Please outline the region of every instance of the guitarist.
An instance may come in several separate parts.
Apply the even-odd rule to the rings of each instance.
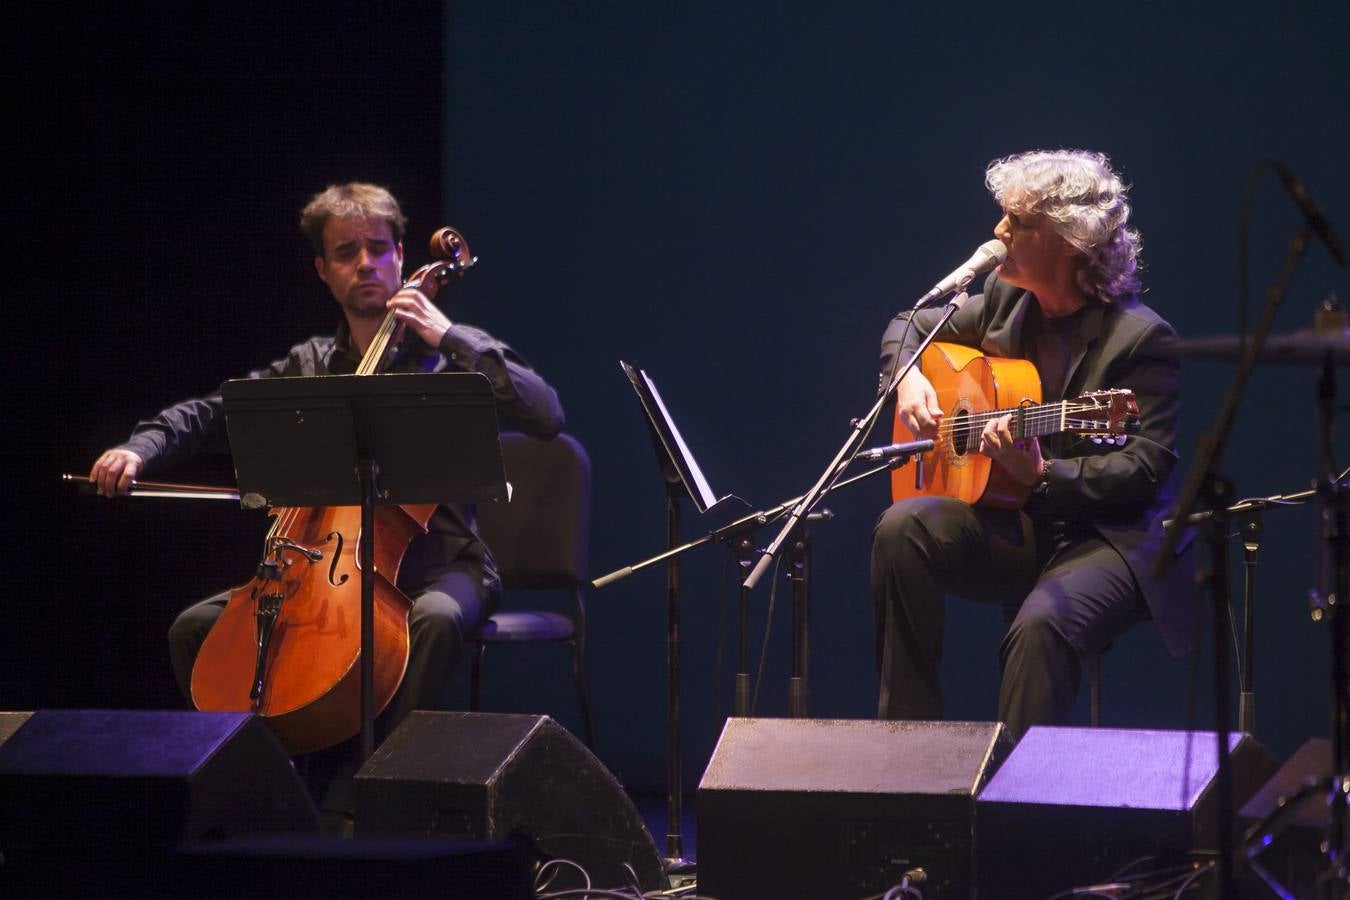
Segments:
[[[1098,653],[1136,622],[1152,617],[1169,652],[1178,657],[1189,648],[1194,619],[1190,566],[1175,564],[1162,579],[1149,572],[1161,539],[1161,525],[1177,489],[1178,363],[1159,350],[1176,336],[1169,324],[1138,300],[1140,236],[1129,224],[1127,188],[1104,154],[1065,150],[1030,152],[994,161],[986,170],[986,185],[1003,210],[993,234],[1009,248],[1006,259],[939,333],[938,340],[974,347],[990,356],[1028,359],[1037,366],[1047,403],[1096,389],[1125,388],[1136,393],[1141,429],[1119,446],[1066,435],[1016,440],[1007,415],[987,424],[978,448],[1032,491],[1023,510],[985,508],[942,496],[917,496],[897,502],[882,515],[874,531],[871,568],[880,685],[879,718],[942,719],[941,669],[945,594],[1001,605],[1012,624],[1000,645],[1001,684],[997,714],[1017,740],[1031,725],[1065,723],[1072,712],[1085,657]],[[919,437],[933,437],[944,414],[931,383],[915,367],[897,389],[897,415]],[[905,363],[941,315],[935,308],[892,319],[882,339],[881,368],[884,386],[896,365]]]

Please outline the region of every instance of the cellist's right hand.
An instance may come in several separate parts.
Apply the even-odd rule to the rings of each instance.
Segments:
[[[911,370],[897,388],[897,410],[900,420],[914,435],[916,439],[936,438],[938,424],[944,413],[938,405],[935,391],[930,381],[916,368]]]
[[[95,484],[100,495],[107,497],[128,493],[133,481],[144,465],[144,461],[137,453],[121,448],[114,448],[104,452],[93,465],[89,474],[90,481]]]

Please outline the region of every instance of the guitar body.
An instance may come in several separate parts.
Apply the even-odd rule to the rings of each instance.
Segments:
[[[918,369],[931,381],[944,416],[934,450],[891,473],[893,501],[919,496],[950,496],[969,504],[1018,509],[1030,495],[1030,488],[1010,476],[1003,467],[978,451],[980,427],[962,427],[973,415],[1041,402],[1041,383],[1036,369],[1030,361],[985,356],[979,349],[935,341],[922,354]],[[895,416],[893,442],[914,441],[917,436]]]

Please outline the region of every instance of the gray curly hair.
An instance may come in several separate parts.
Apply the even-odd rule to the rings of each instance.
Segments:
[[[1138,271],[1141,242],[1138,232],[1127,226],[1130,210],[1126,187],[1105,154],[1080,150],[1053,150],[1022,153],[993,161],[986,170],[985,182],[993,197],[1005,209],[1019,215],[1045,215],[1055,232],[1084,256],[1086,263],[1078,273],[1079,287],[1107,302],[1123,299],[1140,291]]]

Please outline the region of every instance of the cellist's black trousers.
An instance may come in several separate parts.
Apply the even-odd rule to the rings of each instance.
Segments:
[[[917,497],[893,504],[880,518],[874,532],[871,573],[880,682],[879,719],[942,719],[943,699],[940,678],[947,594],[1002,606],[1011,625],[1000,646],[1001,681],[997,716],[1017,739],[1032,725],[1068,722],[1081,680],[1081,658],[1100,652],[1114,639],[1146,615],[1143,599],[1124,559],[1090,527],[1040,522],[1020,511],[977,508],[946,497]]]
[[[430,567],[410,578],[400,578],[399,588],[414,601],[409,614],[410,649],[408,666],[399,688],[382,714],[376,719],[376,743],[383,741],[413,709],[433,709],[463,651],[464,637],[495,610],[499,594],[497,578],[485,572],[483,565],[473,558]],[[179,685],[190,704],[190,682],[192,666],[200,647],[228,600],[228,591],[197,603],[183,610],[169,628],[170,660]],[[350,813],[349,781],[344,783],[347,743],[323,754],[333,758],[337,778],[323,803],[324,807]]]

